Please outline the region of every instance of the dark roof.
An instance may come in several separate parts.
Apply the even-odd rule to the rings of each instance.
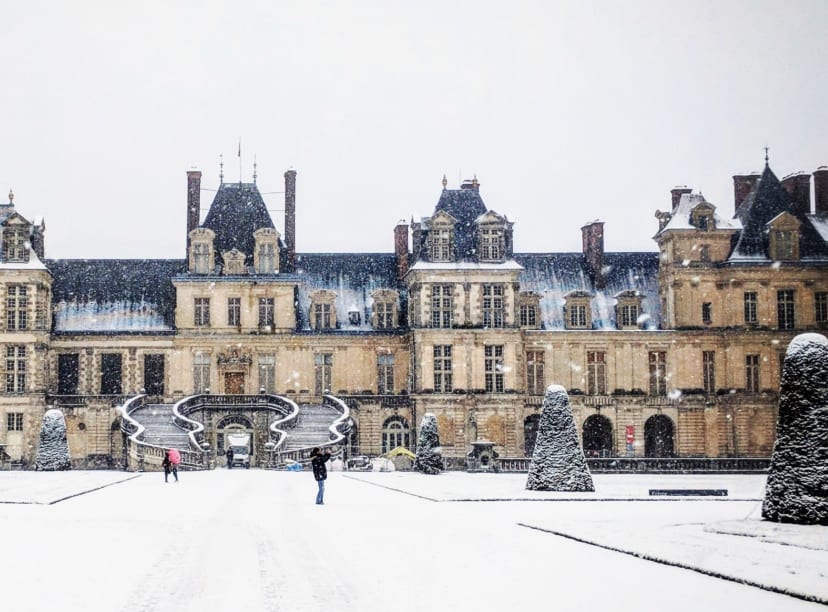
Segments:
[[[457,256],[458,260],[473,258],[475,250],[475,220],[481,215],[488,211],[480,195],[478,187],[468,187],[455,190],[443,189],[439,200],[435,208],[435,214],[439,211],[445,211],[457,220],[454,236]]]
[[[208,228],[216,233],[214,247],[218,255],[235,248],[245,254],[247,263],[252,265],[255,242],[253,234],[257,229],[275,227],[257,186],[252,183],[222,183],[219,188],[201,227]]]

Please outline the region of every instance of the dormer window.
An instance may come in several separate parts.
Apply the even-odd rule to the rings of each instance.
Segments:
[[[318,330],[324,330],[335,329],[337,324],[335,304],[336,294],[328,290],[317,290],[311,296],[311,305],[309,315],[310,325],[311,329]]]
[[[701,202],[692,209],[690,216],[690,224],[702,231],[706,231],[715,230],[716,228],[714,212],[715,208],[710,204],[706,202]]]
[[[254,233],[255,242],[254,265],[257,274],[273,274],[279,272],[278,251],[278,246],[279,234],[274,228],[261,228]]]
[[[210,267],[209,263],[211,258],[211,252],[210,245],[206,243],[195,243],[193,246],[193,272],[200,274],[206,274],[210,272]]]
[[[480,242],[479,259],[485,261],[500,261],[503,257],[503,239],[504,233],[501,227],[484,226],[480,228]]]
[[[642,313],[642,297],[638,292],[629,290],[622,292],[614,296],[617,300],[616,309],[616,324],[619,329],[635,329],[639,328],[639,319]]]
[[[532,292],[526,292],[520,294],[518,298],[518,306],[519,324],[521,328],[530,329],[536,329],[540,328],[539,305],[540,299],[540,295]]]
[[[767,225],[769,236],[769,254],[770,258],[778,261],[794,261],[800,259],[800,247],[799,234],[801,223],[796,217],[787,212],[783,212],[769,222]]]
[[[593,296],[589,293],[584,291],[573,291],[565,296],[565,304],[564,309],[566,329],[588,329],[592,327],[591,312],[591,300]]]
[[[205,228],[197,228],[189,233],[190,244],[189,263],[189,269],[191,273],[198,274],[210,274],[215,268],[213,247],[215,234],[212,230]]]
[[[397,300],[398,296],[397,292],[387,289],[381,289],[373,293],[374,300],[372,322],[374,329],[381,330],[387,330],[397,328]]]
[[[28,249],[26,243],[26,228],[22,227],[9,227],[4,230],[3,237],[3,259],[5,262],[24,263],[28,261],[29,257]]]
[[[453,229],[449,228],[434,228],[430,234],[430,257],[432,261],[450,261],[452,258]]]

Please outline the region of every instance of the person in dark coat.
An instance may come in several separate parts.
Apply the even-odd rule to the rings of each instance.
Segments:
[[[228,447],[226,451],[227,465],[228,469],[232,469],[234,454],[232,447]]]
[[[318,447],[311,450],[311,463],[314,477],[318,485],[318,492],[316,498],[316,504],[323,505],[324,489],[325,481],[327,477],[327,471],[325,462],[331,459],[331,449],[327,448],[323,453]]]
[[[169,451],[165,449],[164,454],[164,458],[162,462],[162,466],[164,471],[164,476],[165,482],[168,482],[168,477],[172,470],[173,466],[172,462],[170,458]],[[177,474],[176,477],[177,480]]]

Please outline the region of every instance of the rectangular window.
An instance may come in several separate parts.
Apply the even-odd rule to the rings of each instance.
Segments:
[[[567,306],[568,320],[570,328],[585,328],[587,325],[587,306],[584,304],[572,304]]]
[[[639,306],[636,304],[624,304],[620,306],[619,318],[621,327],[635,327],[638,325],[639,311]]]
[[[794,329],[795,324],[794,295],[794,290],[778,290],[777,295],[778,323],[778,329]]]
[[[744,320],[745,324],[757,323],[757,312],[758,296],[757,292],[750,291],[752,292],[744,292]]]
[[[73,395],[78,392],[79,376],[79,356],[76,352],[75,354],[62,354],[58,355],[58,395]]]
[[[269,326],[274,324],[275,318],[275,298],[258,298],[258,320],[259,326]]]
[[[504,390],[503,345],[485,345],[484,349],[485,363],[485,391],[491,393],[502,393]]]
[[[394,304],[390,302],[379,302],[374,305],[376,315],[377,329],[392,329],[395,327],[394,322]]]
[[[7,301],[6,305],[7,323],[7,327],[8,331],[24,330],[28,329],[28,288],[24,285],[9,285],[7,289]]]
[[[602,351],[587,351],[587,393],[590,395],[606,395],[606,354]]]
[[[708,302],[702,303],[702,322],[706,324],[712,324],[712,303]]]
[[[537,307],[533,304],[521,304],[519,309],[520,323],[521,327],[528,327],[533,328],[537,326]]]
[[[163,395],[165,387],[164,381],[165,379],[165,360],[163,354],[146,354],[144,357],[144,386],[145,392],[149,395]]]
[[[715,351],[702,351],[702,370],[703,388],[705,392],[710,394],[715,392]]]
[[[26,247],[27,237],[25,231],[21,229],[9,228],[5,230],[3,237],[3,250],[4,260],[8,262],[26,262],[28,259],[28,251]]]
[[[544,363],[544,351],[529,351],[526,353],[527,373],[527,392],[531,394],[541,395],[545,392]]]
[[[434,369],[434,391],[447,393],[453,391],[452,376],[452,345],[436,345],[433,347]]]
[[[276,257],[275,252],[275,244],[267,242],[259,245],[258,250],[258,268],[257,272],[260,274],[274,274]]]
[[[39,330],[48,330],[48,317],[49,299],[47,291],[43,286],[39,286],[36,292],[35,301],[35,328]]]
[[[431,255],[432,261],[450,261],[452,248],[451,239],[452,230],[447,228],[441,229],[432,229],[430,233],[431,245]]]
[[[194,354],[193,365],[194,393],[198,394],[205,393],[210,389],[210,354],[202,352],[198,352]]]
[[[332,327],[331,305],[329,304],[318,303],[314,305],[315,329],[331,329]]]
[[[241,317],[240,319],[241,311],[241,299],[238,297],[232,297],[227,299],[227,322],[228,326],[237,327],[241,325]]]
[[[119,353],[105,353],[101,355],[101,369],[100,392],[103,395],[118,395],[122,393],[122,355]]]
[[[23,431],[23,413],[19,412],[8,412],[7,415],[7,431]]]
[[[315,378],[315,391],[316,395],[321,395],[324,393],[330,393],[332,378],[332,374],[333,354],[329,353],[318,353],[314,355]]]
[[[502,257],[502,240],[503,232],[498,228],[481,228],[480,233],[480,259],[485,260],[500,260]]]
[[[266,355],[259,355],[258,359],[259,369],[259,390],[269,394],[275,394],[275,356],[271,354]]]
[[[26,347],[23,345],[6,345],[6,393],[24,393],[26,390],[26,375],[27,371],[26,364]]]
[[[377,384],[378,394],[393,394],[394,384],[394,354],[381,354],[377,356]]]
[[[745,356],[745,391],[748,393],[759,393],[760,387],[760,356],[757,354],[749,354]]]
[[[498,328],[504,327],[504,285],[496,284],[483,285],[483,301],[482,305],[483,323],[483,327]]]
[[[432,285],[432,327],[437,328],[448,328],[452,327],[453,321],[453,308],[452,285]]]
[[[828,292],[817,292],[814,294],[815,306],[815,319],[816,323],[821,324],[828,323]]]
[[[199,326],[210,326],[210,298],[194,298],[194,325]]]
[[[193,245],[193,258],[194,272],[197,274],[207,274],[210,272],[209,267],[210,251],[208,243],[198,242]]]
[[[648,356],[649,368],[649,392],[651,396],[666,395],[666,352],[660,351],[651,351]]]

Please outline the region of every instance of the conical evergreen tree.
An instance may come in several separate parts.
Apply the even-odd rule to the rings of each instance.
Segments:
[[[762,512],[764,519],[778,522],[828,525],[828,339],[820,334],[810,333],[796,336],[788,347],[783,366],[777,429],[777,437],[772,455]]]
[[[420,426],[414,469],[425,474],[437,474],[441,472],[443,468],[443,463],[440,449],[440,445],[436,419],[435,415],[431,413],[426,413],[423,417]]]
[[[63,413],[57,409],[50,409],[44,415],[40,435],[36,461],[36,469],[45,471],[68,470],[71,466],[68,445],[65,419]]]
[[[527,490],[570,491],[594,491],[594,486],[588,466],[579,441],[567,393],[564,388],[558,385],[550,385],[546,391],[535,445],[526,486]]]

